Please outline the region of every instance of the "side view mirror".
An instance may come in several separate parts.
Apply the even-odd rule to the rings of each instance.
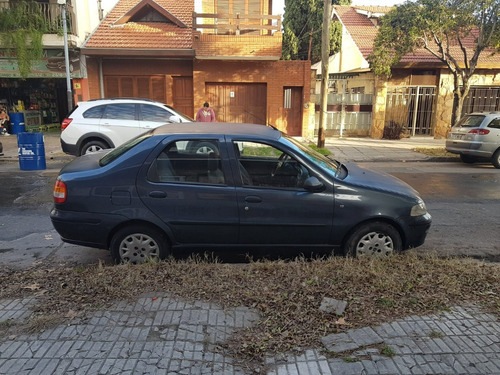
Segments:
[[[176,115],[172,115],[171,117],[170,115],[169,121],[174,123],[178,123],[182,122],[181,118],[180,117]]]
[[[316,177],[312,176],[305,180],[303,187],[308,191],[311,192],[319,192],[323,190],[324,188],[324,184],[317,179]]]

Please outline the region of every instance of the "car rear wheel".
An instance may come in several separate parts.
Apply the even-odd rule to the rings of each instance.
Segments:
[[[402,242],[400,234],[392,225],[382,222],[371,222],[358,227],[349,237],[344,246],[344,252],[347,256],[356,257],[366,257],[379,258],[389,256],[402,250]]]
[[[473,156],[464,154],[460,154],[460,159],[465,163],[473,163],[477,161],[477,158]]]
[[[140,264],[152,259],[165,259],[169,252],[169,247],[167,239],[160,231],[149,228],[143,225],[137,225],[123,228],[115,234],[111,242],[110,249],[113,259],[116,263],[127,262],[135,264]]]
[[[498,149],[493,155],[492,160],[492,164],[493,164],[495,168],[500,169],[500,149]]]
[[[109,148],[109,146],[103,142],[97,140],[93,140],[86,143],[85,143],[81,149],[80,155],[84,155],[85,154],[94,152],[99,151],[103,149]]]

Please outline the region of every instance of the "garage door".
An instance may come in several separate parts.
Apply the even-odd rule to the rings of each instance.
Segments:
[[[214,110],[216,114],[217,122],[255,123],[256,124],[266,124],[267,115],[266,111],[267,95],[267,89],[266,84],[238,83],[206,83],[206,89],[207,99]],[[203,105],[200,102],[199,106]]]
[[[166,97],[165,76],[107,76],[104,78],[105,88],[105,94],[107,98],[120,97],[133,97],[146,98],[165,103],[166,101]]]

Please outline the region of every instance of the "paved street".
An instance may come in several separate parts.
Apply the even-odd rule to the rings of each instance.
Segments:
[[[162,293],[140,295],[131,302],[119,301],[108,309],[96,312],[92,316],[29,335],[0,337],[0,374],[264,374],[470,374],[500,374],[500,322],[496,316],[483,312],[476,306],[455,306],[448,311],[428,316],[411,316],[384,324],[321,337],[319,347],[299,348],[295,352],[268,356],[263,363],[241,363],[229,353],[225,352],[221,344],[236,330],[253,326],[259,322],[259,313],[246,306],[229,310],[205,301],[187,301]],[[363,163],[390,157],[396,169],[401,167],[400,161],[419,163],[427,159],[423,156],[412,151],[416,141],[407,141],[395,150],[396,142],[344,139],[331,141],[328,147],[347,159]],[[55,262],[74,261],[74,254],[87,249],[61,244],[58,237],[48,232],[42,244],[39,237],[26,236],[19,238],[6,233],[11,238],[0,237],[0,251],[3,257],[9,257],[11,247],[25,247],[27,255],[25,267],[37,266],[28,247],[38,242],[39,260],[47,259]],[[24,211],[35,201],[34,212],[41,217],[45,214],[48,204],[26,196],[42,175],[50,182],[55,176],[59,166],[68,159],[57,151],[57,137],[46,136],[48,167],[45,171],[25,172],[26,191],[23,196],[27,203],[17,202]],[[0,324],[22,323],[28,320],[37,302],[36,298],[0,300]],[[10,149],[4,158],[13,158],[6,162],[0,161],[1,172],[18,168],[14,154]],[[488,182],[498,178],[500,171],[485,166],[485,171],[480,173]],[[95,260],[108,255],[106,251],[94,250],[89,259]],[[493,192],[489,199],[490,205],[498,204],[500,197]],[[425,140],[427,144],[437,147],[444,141]],[[38,187],[50,195],[51,187],[47,181],[47,186]],[[0,178],[5,182],[5,174],[0,174]]]

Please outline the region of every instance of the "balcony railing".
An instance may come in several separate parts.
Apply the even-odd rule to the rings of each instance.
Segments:
[[[45,17],[47,21],[48,25],[48,33],[62,33],[63,28],[62,13],[62,6],[57,4],[37,3],[40,7],[42,13]],[[74,13],[72,5],[67,5],[66,12],[67,21],[68,33],[73,34],[75,30],[73,28]],[[0,11],[6,10],[11,8],[11,2],[6,0],[0,0]]]
[[[281,31],[281,16],[277,15],[257,15],[241,14],[237,13],[233,14],[215,13],[197,13],[193,12],[193,30],[208,34],[227,35],[262,35],[260,36],[271,35],[277,31]]]

